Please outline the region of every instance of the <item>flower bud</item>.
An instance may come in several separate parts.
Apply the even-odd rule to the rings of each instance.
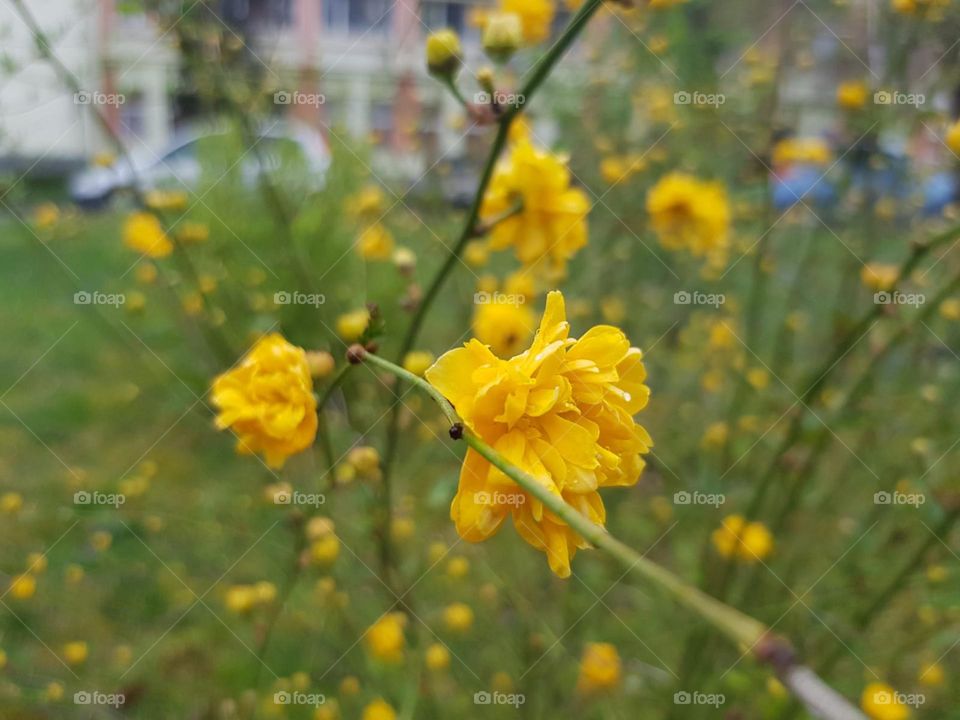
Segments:
[[[508,61],[519,47],[523,39],[521,19],[517,14],[508,12],[495,12],[488,17],[482,36],[482,45],[485,52],[494,62],[503,63]]]
[[[426,54],[428,70],[432,74],[444,77],[453,77],[459,68],[461,61],[461,48],[459,36],[452,30],[446,29],[429,34],[426,43]]]

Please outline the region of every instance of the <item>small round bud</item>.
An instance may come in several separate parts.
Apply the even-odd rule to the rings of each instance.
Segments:
[[[367,351],[362,345],[355,343],[348,348],[346,355],[346,359],[350,364],[355,365],[362,363],[366,357]]]
[[[320,379],[329,375],[335,369],[335,362],[334,358],[329,352],[323,351],[308,351],[306,354],[311,376],[316,379]]]
[[[482,45],[485,53],[495,62],[504,63],[508,61],[520,46],[523,38],[521,18],[517,14],[509,12],[494,12],[488,18],[482,36]]]
[[[428,70],[432,74],[442,77],[452,78],[460,67],[462,51],[459,37],[453,30],[445,29],[430,34],[426,41],[426,54]]]

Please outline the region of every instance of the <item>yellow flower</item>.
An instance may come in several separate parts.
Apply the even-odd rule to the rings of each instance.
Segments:
[[[724,557],[735,557],[746,562],[754,563],[764,559],[771,554],[774,548],[774,540],[769,530],[762,523],[756,522],[747,523],[741,515],[730,515],[723,520],[722,526],[713,532],[711,537],[714,546],[718,553]]]
[[[159,220],[153,214],[146,212],[133,212],[125,221],[123,232],[123,241],[126,246],[151,258],[162,258],[168,256],[173,250],[174,246],[166,234]]]
[[[333,564],[338,556],[339,552],[340,542],[335,534],[329,534],[316,540],[311,544],[310,551],[310,556],[314,563],[322,567],[327,567]]]
[[[380,455],[376,448],[369,446],[356,446],[349,451],[346,460],[347,464],[353,468],[357,474],[367,477],[371,479],[375,479],[379,476],[380,468]]]
[[[587,643],[581,658],[577,687],[578,691],[582,694],[588,695],[611,690],[619,686],[621,679],[621,661],[616,647],[609,643]]]
[[[158,271],[155,264],[147,262],[142,262],[137,265],[135,272],[135,276],[138,282],[149,285],[155,282],[158,275]]]
[[[831,160],[832,154],[830,149],[826,142],[819,138],[799,138],[791,137],[780,141],[773,147],[771,159],[774,165],[780,165],[798,163],[821,165],[825,165]]]
[[[351,675],[343,678],[339,686],[340,693],[345,696],[353,696],[359,693],[360,689],[360,683],[357,677]]]
[[[939,312],[942,317],[948,320],[960,320],[960,298],[948,298],[943,301],[939,307]]]
[[[280,334],[272,333],[259,340],[239,364],[216,378],[212,387],[212,398],[219,411],[216,421],[218,429],[230,428],[238,435],[237,450],[240,454],[262,453],[269,467],[281,468],[288,457],[305,449],[313,443],[317,429],[316,401],[313,392],[309,366],[304,350],[290,344]]]
[[[88,648],[87,643],[80,641],[76,641],[65,644],[62,649],[62,654],[65,661],[68,665],[75,666],[84,663],[88,655]]]
[[[201,244],[205,242],[209,239],[210,232],[208,226],[203,223],[192,221],[184,221],[179,224],[176,229],[176,235],[177,239],[186,244]]]
[[[861,707],[871,720],[905,720],[911,716],[909,708],[901,702],[896,691],[891,687],[883,683],[875,682],[866,686],[861,697]]]
[[[176,210],[185,208],[188,202],[188,196],[186,192],[175,190],[153,190],[146,193],[145,199],[145,203],[148,208],[155,211],[159,211]]]
[[[363,711],[361,720],[396,720],[397,716],[395,711],[392,706],[382,699],[379,698],[374,700],[365,707]]]
[[[23,600],[29,599],[34,595],[36,588],[36,579],[31,574],[22,574],[13,576],[9,588],[9,593],[14,599]]]
[[[578,339],[569,337],[562,293],[554,291],[547,296],[546,309],[531,348],[509,359],[501,359],[476,339],[442,356],[426,373],[426,380],[452,402],[465,424],[512,463],[536,478],[595,523],[604,524],[605,509],[597,488],[635,484],[645,465],[642,457],[653,443],[646,432],[631,417],[645,407],[649,394],[641,350],[632,348],[621,330],[610,326],[595,326]],[[509,513],[520,536],[534,547],[546,553],[550,568],[562,578],[570,575],[570,560],[578,549],[589,544],[552,513],[474,451],[468,449],[450,514],[462,539],[478,543],[495,533]]]
[[[331,353],[324,351],[309,351],[306,353],[308,363],[312,377],[319,379],[326,377],[335,370],[335,359]]]
[[[891,6],[894,11],[902,14],[911,15],[917,11],[917,0],[891,0]]]
[[[472,627],[474,616],[472,609],[466,604],[457,602],[450,605],[445,608],[443,614],[443,619],[445,627],[450,631],[456,633],[465,633]]]
[[[422,376],[428,367],[433,364],[435,358],[433,354],[428,351],[414,351],[407,353],[403,360],[403,368],[417,376]]]
[[[60,682],[52,681],[45,687],[45,695],[46,699],[52,702],[56,702],[62,699],[64,694],[64,687]]]
[[[843,82],[837,87],[836,96],[837,102],[840,107],[846,110],[856,110],[862,108],[866,104],[868,97],[868,88],[863,82],[857,81]]]
[[[386,201],[383,192],[379,186],[370,184],[366,186],[346,201],[346,209],[348,214],[357,218],[375,219],[386,211]]]
[[[945,138],[945,141],[949,149],[956,155],[960,155],[960,120],[953,123],[948,127]]]
[[[370,319],[370,312],[365,308],[361,308],[344,314],[338,317],[336,323],[337,332],[345,342],[353,342],[357,340],[362,336],[366,329]]]
[[[449,561],[446,567],[446,572],[449,577],[455,579],[459,579],[464,577],[468,574],[470,565],[468,558],[461,556],[454,556]]]
[[[0,496],[0,511],[6,514],[15,514],[21,510],[23,503],[23,498],[21,494],[16,492],[8,492]]]
[[[555,10],[553,0],[500,0],[499,11],[516,14],[520,19],[524,41],[529,44],[536,44],[545,41],[549,36]]]
[[[941,664],[935,662],[929,664],[922,668],[918,678],[919,682],[924,685],[930,687],[938,687],[944,684],[945,678],[945,671]]]
[[[387,260],[391,258],[394,246],[394,238],[388,229],[378,222],[369,225],[362,231],[357,242],[358,249],[362,257],[371,260]]]
[[[481,219],[487,221],[511,211],[519,204],[521,208],[518,212],[496,223],[490,231],[489,244],[492,249],[500,250],[512,247],[519,261],[528,266],[546,262],[545,271],[563,275],[567,263],[579,249],[587,244],[588,233],[586,219],[590,207],[585,192],[570,186],[570,173],[563,159],[546,151],[538,149],[525,137],[514,143],[508,156],[498,162],[481,207]]]
[[[407,618],[402,612],[391,612],[380,617],[366,632],[364,636],[364,643],[371,655],[381,661],[393,664],[403,662],[405,644],[404,629]]]
[[[898,277],[899,271],[898,266],[892,264],[872,263],[868,263],[861,269],[861,281],[868,288],[878,292],[892,290]]]
[[[473,335],[482,343],[487,344],[495,354],[502,357],[509,357],[516,354],[532,335],[535,324],[534,312],[525,304],[505,302],[489,302],[477,305],[472,324]]]
[[[446,647],[439,643],[433,643],[427,649],[425,655],[425,663],[428,669],[435,672],[445,670],[450,666],[450,654]]]
[[[426,56],[428,70],[435,75],[450,76],[458,70],[461,62],[462,50],[459,36],[453,30],[446,29],[430,33],[426,41]]]
[[[33,214],[33,224],[40,230],[46,230],[56,225],[60,218],[60,211],[56,204],[49,202],[45,202],[36,207]]]
[[[463,255],[464,261],[471,267],[479,268],[485,266],[489,260],[489,246],[487,242],[480,240],[474,240],[466,244]]]
[[[513,12],[492,12],[487,19],[482,34],[482,46],[486,54],[496,62],[506,62],[519,47],[523,40],[523,27],[521,17]]]
[[[646,207],[661,245],[669,250],[686,250],[696,257],[706,257],[711,265],[718,266],[725,263],[729,240],[730,209],[725,190],[721,184],[702,181],[692,176],[675,172],[661,178],[647,194]]]

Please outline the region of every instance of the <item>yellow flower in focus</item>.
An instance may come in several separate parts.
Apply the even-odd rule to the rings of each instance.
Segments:
[[[414,351],[407,353],[403,360],[403,368],[417,376],[422,376],[428,367],[433,364],[435,358],[433,354],[428,351]]]
[[[443,76],[450,76],[458,70],[461,62],[462,50],[459,36],[453,30],[446,29],[430,33],[426,40],[426,56],[428,70],[433,74]]]
[[[945,141],[949,149],[956,155],[960,155],[960,119],[949,126],[946,132]]]
[[[482,343],[488,345],[495,354],[501,357],[509,357],[516,354],[532,335],[535,325],[535,317],[533,311],[525,304],[505,302],[489,302],[477,305],[472,322],[473,335]]]
[[[474,614],[471,608],[467,605],[463,603],[453,603],[445,608],[443,614],[443,619],[445,627],[450,631],[456,633],[465,633],[472,627],[474,619]]]
[[[128,216],[124,224],[123,233],[123,241],[126,246],[148,257],[157,259],[168,256],[173,250],[174,246],[166,234],[159,220],[153,214],[146,212],[135,212]]]
[[[155,211],[167,211],[183,209],[187,206],[188,200],[188,196],[186,192],[177,190],[153,190],[146,193],[145,198],[145,203],[148,208]]]
[[[406,616],[401,612],[391,612],[378,619],[366,632],[364,636],[364,643],[369,653],[375,658],[384,662],[394,664],[402,662],[404,655],[405,643],[404,630],[407,620]]]
[[[587,643],[581,658],[577,689],[581,694],[588,695],[609,691],[618,687],[621,681],[622,670],[620,657],[615,646],[609,643]]]
[[[361,720],[396,720],[397,716],[391,705],[382,699],[377,698],[366,706],[363,711]]]
[[[36,579],[31,574],[21,574],[12,577],[8,592],[14,599],[23,600],[29,599],[34,595],[36,588]]]
[[[369,260],[387,260],[391,258],[394,247],[394,238],[388,229],[380,223],[374,223],[367,226],[361,233],[357,242],[358,249],[362,257]]]
[[[520,19],[524,41],[531,45],[541,43],[549,37],[555,11],[553,0],[500,0],[499,9],[503,12],[516,14]]]
[[[911,716],[909,708],[901,702],[895,690],[885,683],[874,682],[866,686],[861,697],[861,707],[871,720],[905,720]]]
[[[861,269],[861,282],[868,288],[878,292],[892,290],[897,280],[899,270],[898,266],[892,264],[872,263],[868,263]]]
[[[867,101],[869,92],[867,87],[863,82],[857,81],[843,82],[837,87],[836,94],[836,99],[839,106],[846,110],[857,110],[865,106]]]
[[[449,668],[450,662],[450,654],[446,647],[439,643],[433,643],[427,649],[425,655],[425,663],[428,669],[435,672],[443,671]]]
[[[569,337],[562,293],[555,291],[548,294],[546,308],[532,346],[525,352],[503,360],[477,339],[443,355],[426,373],[426,380],[454,404],[464,423],[510,462],[531,475],[597,524],[605,523],[605,509],[597,488],[635,485],[645,465],[643,458],[653,443],[645,430],[631,417],[646,406],[649,394],[641,350],[632,347],[622,331],[611,326],[595,326],[578,339]],[[509,513],[520,536],[535,548],[546,553],[550,567],[560,577],[569,577],[571,557],[588,543],[551,512],[473,450],[468,450],[450,512],[460,537],[478,543],[495,533]]]
[[[721,527],[713,532],[711,537],[714,547],[721,556],[729,558],[734,557],[750,563],[754,563],[764,559],[772,553],[774,546],[774,542],[771,533],[762,523],[756,522],[747,523],[741,515],[730,515],[724,519]]]
[[[238,365],[217,377],[212,384],[212,400],[219,410],[216,422],[218,429],[230,428],[238,437],[236,451],[241,454],[262,453],[269,467],[281,468],[289,456],[308,448],[314,441],[318,423],[309,365],[304,350],[289,343],[279,334],[272,333],[259,340]]]
[[[647,193],[646,206],[654,230],[662,246],[669,250],[686,250],[697,258],[706,257],[712,266],[720,266],[725,263],[728,248],[731,214],[726,192],[721,184],[702,181],[690,175],[674,172],[663,177]]]
[[[561,158],[546,151],[538,149],[525,137],[514,142],[508,156],[498,162],[481,207],[481,220],[485,222],[505,214],[520,205],[521,210],[496,223],[490,231],[489,242],[491,249],[500,250],[512,247],[518,260],[528,267],[545,262],[544,272],[562,275],[568,262],[578,250],[586,245],[588,236],[586,218],[589,211],[589,200],[583,191],[570,186],[570,172]]]
[[[361,308],[341,315],[337,318],[336,325],[337,332],[344,341],[349,343],[357,341],[364,333],[370,320],[370,312],[365,308]]]
[[[33,214],[33,224],[40,230],[46,230],[52,228],[60,219],[61,214],[57,205],[51,202],[45,202],[36,207]]]
[[[80,641],[76,641],[65,644],[62,649],[62,654],[65,661],[68,665],[73,666],[81,665],[86,661],[88,654],[88,648],[87,643]]]

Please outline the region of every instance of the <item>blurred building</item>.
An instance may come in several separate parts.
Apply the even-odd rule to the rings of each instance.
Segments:
[[[215,10],[227,34],[244,43],[276,92],[277,114],[295,116],[327,134],[331,146],[347,136],[373,140],[381,166],[405,175],[415,174],[440,155],[456,156],[468,139],[455,104],[426,73],[423,62],[423,40],[428,31],[450,26],[463,36],[467,71],[483,65],[478,32],[469,22],[470,7],[486,3],[459,0],[222,0],[218,3],[205,3]],[[195,121],[183,96],[175,28],[160,29],[150,14],[121,12],[122,0],[46,0],[28,5],[49,38],[55,53],[78,79],[82,93],[69,92],[36,50],[31,33],[8,3],[0,4],[0,27],[11,66],[0,74],[0,156],[5,167],[57,168],[86,161],[111,147],[92,112],[99,108],[130,145],[161,151],[179,125]]]

